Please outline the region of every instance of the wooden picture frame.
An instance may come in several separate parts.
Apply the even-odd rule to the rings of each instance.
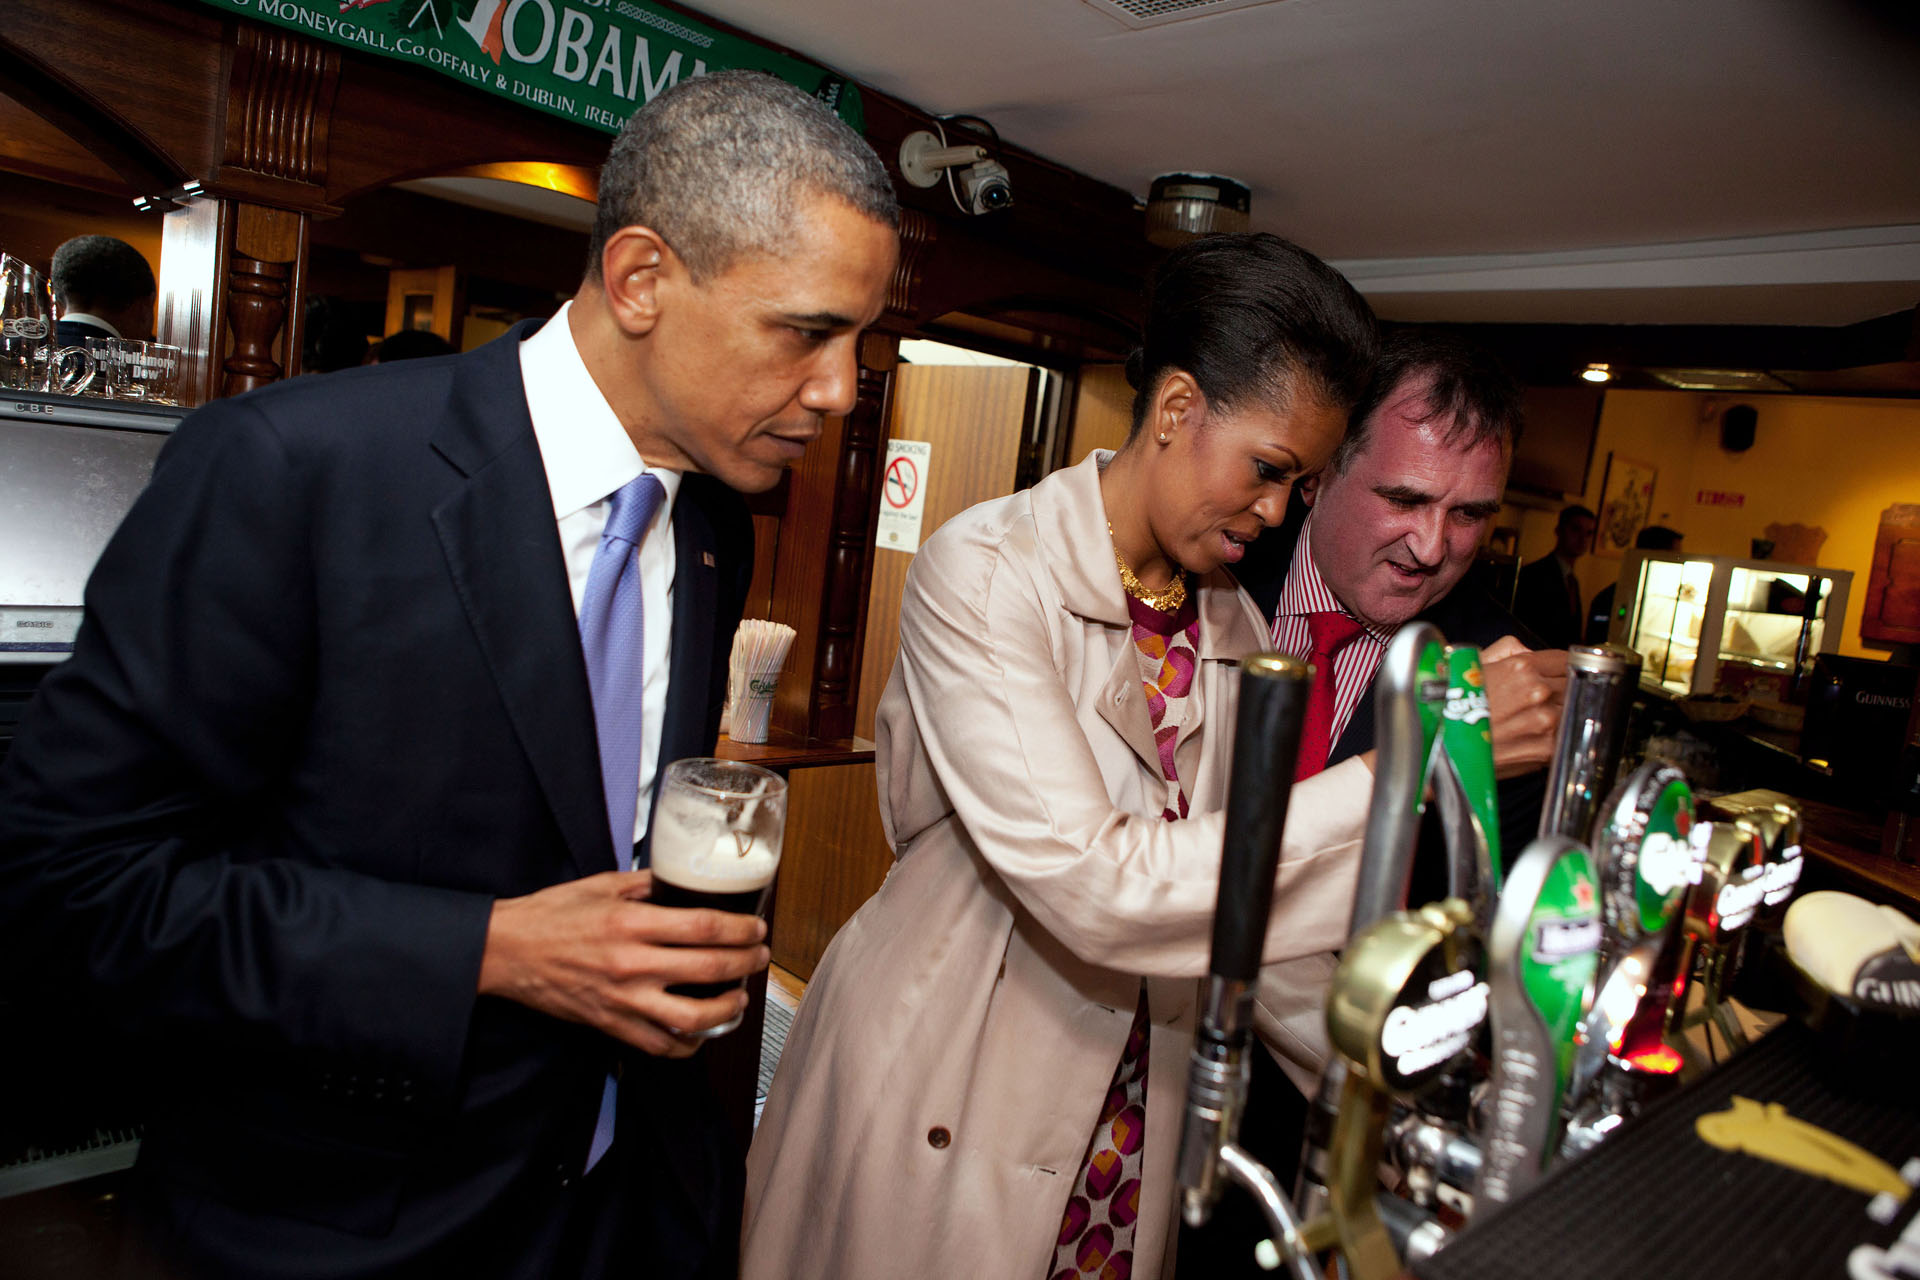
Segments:
[[[1609,451],[1601,492],[1593,550],[1596,555],[1617,558],[1633,547],[1636,536],[1649,522],[1652,510],[1652,495],[1657,478],[1657,468],[1654,464]]]

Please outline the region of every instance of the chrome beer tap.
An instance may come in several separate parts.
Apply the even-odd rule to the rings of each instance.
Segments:
[[[1253,988],[1260,966],[1310,676],[1307,664],[1282,654],[1262,653],[1243,660],[1226,817],[1226,826],[1205,1002],[1191,1055],[1187,1103],[1177,1170],[1185,1222],[1204,1226],[1230,1179],[1253,1193],[1269,1220],[1275,1247],[1297,1280],[1319,1280],[1291,1206],[1271,1172],[1236,1145],[1249,1078],[1248,1052],[1256,1051],[1252,1033]]]
[[[1550,835],[1535,840],[1514,864],[1488,936],[1488,979],[1494,1054],[1488,1122],[1482,1141],[1482,1163],[1474,1194],[1475,1213],[1511,1200],[1535,1182],[1559,1150],[1562,1104],[1567,1095],[1577,1028],[1591,996],[1602,933],[1597,876],[1585,845],[1566,836]]]
[[[1555,752],[1550,763],[1545,800],[1538,831],[1540,836],[1564,835],[1584,842],[1589,838],[1596,812],[1613,787],[1625,742],[1628,715],[1642,664],[1639,653],[1617,645],[1576,646],[1568,650],[1566,695]]]
[[[1594,851],[1600,875],[1604,930],[1595,998],[1577,1036],[1563,1150],[1569,1155],[1590,1149],[1635,1112],[1660,1082],[1673,1080],[1682,1059],[1664,1040],[1670,1006],[1685,986],[1683,943],[1678,926],[1685,895],[1696,873],[1692,832],[1695,820],[1692,791],[1678,768],[1651,760],[1636,768],[1615,790],[1595,825]]]
[[[1382,659],[1375,681],[1376,731],[1375,773],[1349,931],[1350,939],[1404,904],[1425,803],[1427,773],[1439,732],[1447,691],[1445,637],[1431,624],[1416,622],[1400,627]],[[1345,1063],[1338,1056],[1330,1060],[1308,1114],[1296,1194],[1303,1213],[1315,1215],[1326,1209],[1330,1173],[1328,1162],[1345,1080]]]

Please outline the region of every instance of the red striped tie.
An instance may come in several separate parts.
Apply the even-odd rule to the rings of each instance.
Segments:
[[[1308,659],[1313,669],[1305,713],[1295,780],[1305,779],[1323,770],[1333,745],[1332,729],[1336,702],[1334,659],[1341,650],[1364,630],[1361,623],[1342,611],[1314,612],[1308,616],[1310,647]]]

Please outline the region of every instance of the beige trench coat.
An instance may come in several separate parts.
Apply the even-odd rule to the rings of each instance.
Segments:
[[[1064,1211],[1146,978],[1151,1016],[1147,1128],[1134,1275],[1172,1270],[1173,1170],[1199,983],[1208,966],[1239,658],[1264,646],[1265,626],[1228,574],[1216,571],[1199,586],[1199,670],[1175,760],[1196,816],[1177,823],[1159,819],[1164,787],[1099,492],[1099,455],[1024,492],[974,507],[943,526],[919,551],[904,590],[899,656],[878,712],[878,775],[883,824],[897,861],[883,887],[839,932],[814,975],[790,1035],[749,1158],[743,1274],[751,1280],[852,1280],[928,1276],[1044,1280]],[[1371,774],[1353,760],[1294,788],[1262,978],[1262,1027],[1310,1080],[1319,1063],[1319,1008],[1332,949],[1344,943]]]

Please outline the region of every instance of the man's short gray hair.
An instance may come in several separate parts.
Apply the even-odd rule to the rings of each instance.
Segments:
[[[605,243],[623,226],[649,226],[672,246],[697,282],[725,271],[744,254],[777,252],[788,237],[800,199],[821,195],[833,196],[885,226],[896,227],[900,210],[889,178],[872,147],[819,100],[766,73],[731,70],[693,77],[657,96],[630,119],[615,141],[602,171],[596,219],[589,250],[588,278],[598,280]]]

